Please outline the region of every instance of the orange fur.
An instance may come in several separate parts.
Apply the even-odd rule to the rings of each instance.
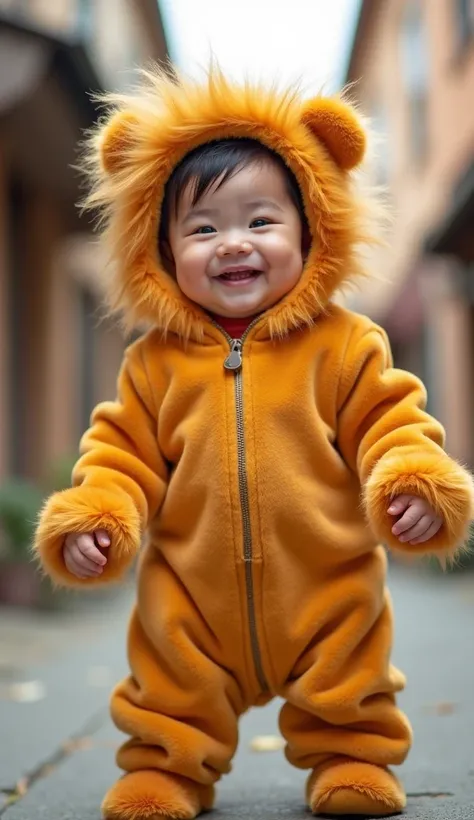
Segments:
[[[314,814],[325,814],[337,816],[360,815],[373,817],[384,816],[401,812],[406,807],[406,798],[403,788],[396,777],[387,769],[367,764],[356,760],[342,759],[334,759],[313,772],[309,779],[307,787],[307,798],[309,806]]]
[[[407,447],[388,454],[378,461],[365,486],[365,503],[370,524],[378,538],[393,549],[406,551],[412,555],[435,554],[440,560],[451,559],[464,549],[469,535],[470,520],[474,515],[474,482],[469,473],[442,452],[424,452],[415,447]],[[426,499],[443,520],[442,528],[427,542],[413,545],[399,541],[390,531],[396,519],[386,513],[390,503],[395,497],[404,494],[410,494]]]
[[[364,248],[380,241],[380,204],[366,195],[347,171],[362,159],[366,138],[354,110],[341,99],[318,98],[302,105],[296,88],[285,92],[249,84],[240,87],[230,82],[215,68],[203,84],[156,70],[143,72],[144,82],[136,93],[125,95],[110,94],[102,99],[110,113],[90,137],[83,165],[93,188],[85,203],[87,208],[99,208],[112,264],[108,290],[110,307],[123,315],[127,328],[146,321],[166,332],[172,330],[185,338],[202,339],[206,318],[202,310],[184,298],[157,258],[156,243],[163,188],[176,163],[194,146],[221,137],[252,136],[280,154],[293,171],[301,187],[310,229],[315,240],[300,283],[284,300],[268,312],[266,319],[271,337],[282,337],[293,328],[312,324],[336,289],[364,274]]]
[[[312,131],[317,138],[326,146],[338,165],[344,170],[350,170],[362,162],[366,147],[366,133],[354,111],[348,105],[344,104],[338,99],[327,99],[318,97],[305,103],[302,115],[302,120]]]
[[[135,506],[127,494],[99,487],[80,487],[69,489],[54,495],[49,499],[42,511],[36,535],[34,549],[44,568],[56,584],[63,584],[66,580],[70,586],[81,586],[120,580],[131,564],[140,547],[140,523],[138,514]],[[84,579],[74,578],[66,570],[62,553],[65,533],[90,533],[97,529],[103,529],[109,532],[114,546],[110,552],[109,559],[101,577]]]
[[[145,820],[151,816],[192,817],[208,804],[202,795],[228,770],[237,744],[239,715],[278,694],[285,700],[280,722],[291,764],[317,771],[311,804],[340,811],[369,806],[379,814],[403,805],[403,792],[385,767],[402,763],[411,745],[410,725],[395,704],[405,678],[391,665],[392,611],[385,585],[386,556],[379,540],[412,553],[433,552],[442,558],[460,553],[473,510],[474,489],[470,474],[443,452],[444,430],[425,410],[427,392],[416,377],[394,368],[386,334],[366,318],[336,306],[331,295],[363,270],[360,246],[378,240],[368,216],[371,202],[360,196],[356,177],[347,171],[361,160],[366,139],[357,114],[341,100],[302,102],[295,89],[286,93],[247,85],[239,89],[214,70],[203,85],[152,71],[136,95],[106,97],[110,112],[91,139],[85,163],[94,185],[86,205],[102,208],[104,239],[111,255],[110,291],[114,307],[125,314],[126,323],[151,322],[153,328],[129,348],[119,376],[117,400],[97,407],[74,472],[74,488],[49,499],[41,517],[34,549],[57,583],[91,585],[117,579],[131,563],[145,531],[149,536],[139,564],[138,596],[129,631],[130,676],[116,688],[112,700],[113,721],[130,737],[118,753],[118,765],[131,773],[111,790],[105,801],[106,816],[115,820]],[[251,326],[242,346],[243,364],[239,380],[223,366],[229,352],[229,341],[201,308],[187,300],[161,265],[156,249],[163,187],[176,163],[196,144],[228,136],[253,136],[280,153],[299,181],[314,242],[297,287]],[[421,493],[445,519],[442,531],[421,548],[403,545],[391,536],[387,508],[393,496],[406,492]],[[89,531],[102,526],[112,534],[106,570],[100,578],[77,583],[66,570],[61,552],[65,533]],[[330,756],[350,757],[356,748],[360,761],[321,771],[321,763]],[[194,794],[183,798],[183,783],[162,778],[163,769],[185,778]]]
[[[193,820],[203,809],[211,809],[214,797],[212,786],[199,786],[186,779],[170,773],[162,773],[152,770],[141,770],[127,775],[116,783],[108,793],[102,805],[103,817],[107,820],[157,820],[162,817],[171,820]]]

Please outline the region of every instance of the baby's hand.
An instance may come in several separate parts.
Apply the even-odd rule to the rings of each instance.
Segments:
[[[443,521],[425,499],[412,495],[400,495],[392,501],[387,511],[391,515],[401,516],[392,528],[392,533],[399,537],[399,541],[414,544],[422,543],[433,537],[441,528]]]
[[[110,547],[110,537],[105,530],[97,530],[92,533],[70,533],[66,536],[63,549],[64,562],[68,570],[77,577],[82,579],[86,578],[99,576],[102,572],[107,560],[96,544],[101,548],[106,548]]]

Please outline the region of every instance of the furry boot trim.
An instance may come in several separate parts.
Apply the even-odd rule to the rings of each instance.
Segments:
[[[126,774],[109,790],[102,804],[103,817],[107,820],[161,820],[166,817],[172,820],[194,820],[201,812],[212,808],[215,788],[211,785],[202,785],[178,775],[156,770],[140,770]]]
[[[347,758],[332,758],[313,771],[309,778],[307,786],[307,802],[313,814],[336,815],[362,815],[372,817],[384,817],[402,812],[406,804],[406,798],[403,788],[397,779],[388,769],[367,763]]]

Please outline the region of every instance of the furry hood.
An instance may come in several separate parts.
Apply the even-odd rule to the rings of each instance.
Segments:
[[[111,307],[122,315],[127,327],[146,323],[186,338],[203,339],[208,318],[205,312],[183,295],[172,278],[164,269],[158,255],[158,230],[164,187],[174,167],[193,147],[219,138],[252,137],[279,154],[298,180],[313,241],[300,282],[285,298],[266,313],[262,321],[271,337],[282,336],[297,327],[314,322],[336,290],[362,273],[361,246],[376,242],[370,216],[370,200],[360,194],[353,171],[364,158],[366,133],[355,110],[341,97],[317,97],[304,102],[296,90],[282,91],[257,85],[231,83],[214,67],[202,83],[158,70],[142,72],[142,84],[129,95],[111,94],[101,98],[108,111],[88,140],[83,167],[93,183],[85,206],[101,213],[100,227],[111,261],[107,290]]]

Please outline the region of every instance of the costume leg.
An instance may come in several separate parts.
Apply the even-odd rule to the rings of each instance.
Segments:
[[[102,805],[104,816],[110,820],[139,820],[158,817],[194,818],[203,810],[211,808],[213,801],[213,785],[221,775],[228,772],[238,739],[237,718],[243,707],[240,691],[234,678],[205,655],[185,631],[175,626],[172,637],[167,640],[165,631],[152,641],[136,611],[132,617],[129,635],[129,658],[133,674],[118,686],[113,694],[111,707],[113,720],[119,729],[131,737],[118,751],[117,762],[127,773],[107,794]]]
[[[367,601],[349,608],[341,622],[328,625],[325,635],[319,637],[298,662],[289,682],[285,686],[282,694],[286,701],[280,713],[280,728],[287,741],[286,756],[297,767],[314,769],[308,781],[308,804],[314,813],[382,816],[402,810],[405,804],[404,790],[386,766],[402,763],[408,753],[411,741],[411,730],[407,719],[396,706],[395,693],[404,687],[404,677],[389,662],[392,634],[392,616],[390,602],[387,593],[378,612]]]

